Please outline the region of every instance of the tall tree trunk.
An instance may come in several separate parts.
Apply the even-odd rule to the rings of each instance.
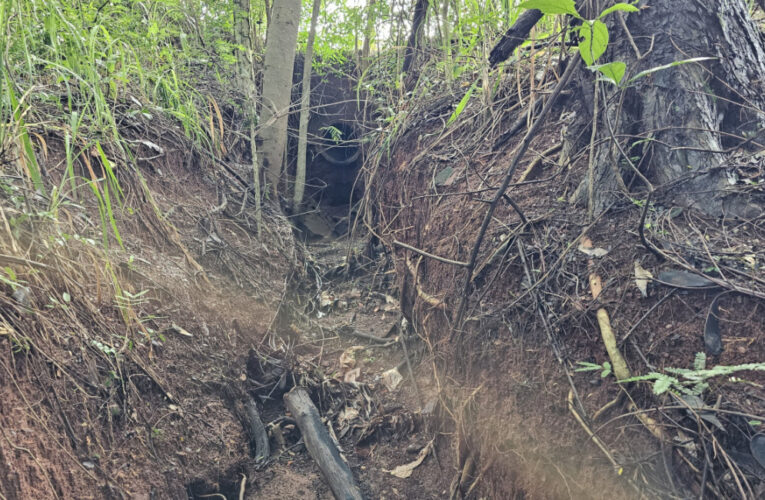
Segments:
[[[281,176],[287,137],[288,116],[291,100],[292,76],[300,17],[301,0],[278,0],[272,5],[266,45],[263,81],[261,121],[265,125],[260,133],[260,142],[259,147],[263,165],[266,169],[266,178],[274,198],[278,195],[278,186]]]
[[[252,16],[250,0],[237,0],[237,10],[235,14],[235,34],[237,43],[240,47],[237,64],[240,87],[246,96],[243,111],[249,124],[253,178],[253,187],[256,206],[256,228],[259,237],[261,222],[261,213],[260,209],[261,199],[260,167],[258,159],[256,143],[255,124],[257,120],[257,88],[254,70],[254,51],[256,44],[255,32],[252,22]]]
[[[444,71],[447,85],[451,85],[453,78],[453,62],[452,58],[451,27],[449,20],[449,0],[441,0],[440,18],[441,24],[441,30],[443,53],[445,70]],[[435,6],[437,12],[438,8],[439,7]]]
[[[429,6],[429,0],[416,0],[413,11],[412,26],[406,48],[402,71],[408,74],[416,57],[417,52],[419,48],[422,30]]]
[[[293,199],[293,205],[296,211],[298,211],[303,200],[305,186],[307,154],[307,133],[310,111],[311,84],[313,49],[317,21],[321,3],[321,0],[314,0],[311,21],[304,59],[302,80],[301,99],[299,122],[297,162]]]
[[[736,183],[735,149],[748,146],[765,147],[765,47],[762,36],[750,19],[746,0],[718,0],[710,3],[688,0],[640,0],[641,11],[620,17],[622,13],[610,16],[611,43],[603,61],[625,61],[629,76],[648,69],[695,57],[715,58],[701,63],[686,64],[658,71],[638,80],[625,91],[605,82],[600,82],[602,109],[597,113],[597,132],[593,138],[593,188],[590,200],[596,213],[606,208],[632,183],[649,183],[659,197],[686,206],[692,206],[712,215],[736,215],[749,217],[762,213],[765,202],[762,192],[751,190],[745,195]],[[580,113],[588,123],[592,117],[593,94],[592,75],[588,70],[580,91],[590,101]],[[583,202],[588,191],[585,181],[578,191],[578,200]]]
[[[360,64],[360,73],[363,74],[368,66],[369,66],[371,41],[374,36],[374,30],[375,12],[374,12],[376,0],[367,0],[366,15],[364,33],[364,37],[362,45],[362,52]]]

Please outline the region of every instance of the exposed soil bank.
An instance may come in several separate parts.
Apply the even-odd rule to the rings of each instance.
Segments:
[[[587,171],[587,149],[561,152],[561,132],[572,120],[566,97],[557,107],[522,161],[490,223],[467,289],[465,268],[485,213],[521,141],[532,105],[518,106],[514,79],[499,89],[490,109],[475,101],[452,126],[445,126],[459,97],[447,92],[412,101],[407,118],[379,142],[381,160],[366,167],[378,233],[394,256],[403,311],[431,350],[436,376],[441,382],[439,398],[454,429],[458,466],[455,478],[465,493],[480,478],[476,491],[491,498],[533,497],[548,498],[650,498],[708,494],[725,498],[762,496],[765,473],[750,451],[765,409],[762,371],[740,371],[743,382],[720,376],[699,394],[719,420],[719,427],[686,410],[689,401],[669,394],[653,396],[650,384],[617,384],[612,373],[602,378],[599,371],[576,372],[580,361],[600,365],[609,361],[597,317],[602,309],[609,317],[618,345],[633,375],[663,372],[668,368],[693,368],[697,353],[707,353],[706,366],[736,366],[765,361],[761,268],[765,231],[762,216],[751,220],[721,220],[673,205],[671,200],[620,199],[591,223],[586,208],[568,203]],[[691,271],[708,277],[701,288],[688,287],[671,278]],[[649,281],[646,297],[636,284],[637,268],[665,281]],[[469,292],[464,325],[453,324],[465,290]],[[721,332],[721,351],[710,344],[710,320]],[[752,163],[763,172],[764,155],[748,153]],[[592,278],[597,275],[602,292],[593,300]],[[555,79],[535,83],[536,90],[553,88]],[[580,250],[586,235],[595,248]],[[703,455],[712,448],[723,450],[720,456]]]

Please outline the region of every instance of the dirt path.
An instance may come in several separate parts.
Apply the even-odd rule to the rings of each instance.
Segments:
[[[402,332],[401,314],[391,273],[385,265],[385,255],[381,253],[376,261],[365,259],[353,259],[359,266],[349,275],[344,274],[346,255],[360,255],[364,241],[324,238],[309,245],[314,264],[323,274],[322,289],[304,309],[309,312],[296,324],[289,325],[300,334],[292,338],[291,347],[301,362],[311,364],[323,385],[342,387],[342,394],[319,399],[320,408],[332,425],[342,451],[367,498],[444,498],[448,493],[446,484],[452,474],[448,446],[434,446],[427,424],[435,402],[426,398],[434,392],[430,379],[417,371],[417,344],[410,331]],[[264,471],[265,476],[246,498],[333,498],[326,484],[295,432],[287,435],[286,451],[275,451],[272,462]],[[440,456],[437,461],[431,451],[420,465],[412,469],[410,478],[397,477],[388,472],[399,466],[415,462],[421,454],[435,449]],[[407,339],[417,387],[412,384],[401,343],[402,337]],[[299,304],[291,303],[283,306],[294,307]],[[283,408],[276,401],[274,407]]]

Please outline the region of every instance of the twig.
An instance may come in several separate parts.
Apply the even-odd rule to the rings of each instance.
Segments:
[[[446,303],[442,300],[424,291],[419,284],[418,274],[419,264],[422,258],[421,256],[416,266],[413,266],[410,261],[406,258],[406,265],[414,280],[414,287],[417,294],[420,298],[433,307],[442,309],[446,309]]]
[[[242,480],[240,484],[239,495],[239,500],[244,500],[244,496],[246,487],[247,476],[244,474],[242,474]]]
[[[597,435],[592,431],[574,407],[574,402],[573,391],[570,390],[568,394],[567,401],[568,408],[576,420],[585,431],[590,439],[597,445],[606,456],[614,467],[614,469],[618,474],[622,469],[621,465],[615,460],[613,456],[608,450]]]
[[[619,342],[620,346],[628,339],[635,330],[655,309],[672,296],[675,292],[677,288],[672,288],[670,292],[663,297],[658,301],[643,314],[624,336],[622,340]]]
[[[30,260],[18,257],[2,254],[0,254],[0,262],[4,262],[10,264],[26,265],[30,267],[47,270],[52,270],[53,268],[45,264]]]
[[[519,178],[516,184],[520,184],[525,182],[528,176],[549,156],[556,153],[561,150],[563,146],[563,142],[560,142],[555,145],[551,147],[539,154],[538,154],[537,158],[532,161],[524,171]]]
[[[597,137],[599,102],[599,81],[596,77],[594,85],[593,106],[593,116],[589,152],[587,176],[588,176],[588,208],[587,212],[588,220],[591,221],[594,214],[594,191],[595,177],[594,173],[595,169],[595,142]]]
[[[571,59],[561,79],[544,105],[537,119],[525,135],[515,156],[507,170],[503,181],[487,211],[470,255],[468,263],[466,276],[464,282],[463,291],[449,338],[453,338],[461,326],[468,300],[472,275],[483,240],[499,201],[503,196],[522,158],[529,147],[532,140],[536,135],[560,94],[570,80],[577,65],[577,61]]]
[[[406,341],[403,334],[399,338],[403,351],[408,372],[413,384],[417,398],[422,406],[423,402],[417,381],[414,375],[413,370],[408,352],[408,349],[406,345]]]
[[[467,267],[468,263],[466,262],[453,260],[438,256],[404,243],[397,240],[393,240],[393,244],[400,247],[407,249],[425,257],[431,258],[440,262],[463,267]]]

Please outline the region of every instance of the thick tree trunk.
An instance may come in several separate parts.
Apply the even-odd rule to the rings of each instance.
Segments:
[[[288,115],[291,99],[292,74],[300,16],[301,0],[279,0],[273,4],[267,38],[263,80],[261,122],[265,124],[259,135],[261,143],[259,149],[262,159],[262,164],[266,169],[266,177],[271,191],[274,196],[278,193],[278,186],[281,175],[287,137]]]
[[[746,0],[719,0],[712,2],[689,0],[644,0],[639,2],[640,13],[610,15],[611,40],[608,51],[601,61],[624,61],[627,65],[628,77],[648,69],[695,57],[710,57],[714,60],[677,66],[659,71],[640,79],[624,92],[609,83],[601,82],[601,108],[597,115],[597,133],[594,138],[594,182],[591,196],[596,213],[608,207],[628,185],[650,182],[659,197],[684,206],[692,206],[714,215],[734,215],[750,217],[763,212],[763,193],[751,189],[744,195],[736,180],[736,166],[731,152],[742,147],[753,146],[761,149],[765,143],[765,49],[762,36],[749,18]],[[590,98],[581,115],[590,125],[593,107],[592,73],[585,70],[581,93]],[[577,200],[587,202],[586,180],[578,191]]]

